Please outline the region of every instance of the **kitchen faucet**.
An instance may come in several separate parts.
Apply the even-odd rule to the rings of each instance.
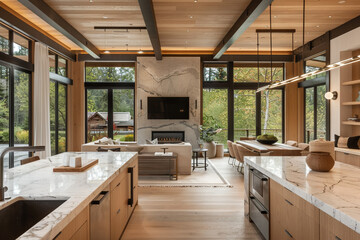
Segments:
[[[0,201],[4,201],[5,197],[5,192],[8,190],[6,186],[4,188],[4,172],[3,174],[4,168],[4,158],[7,153],[12,152],[28,152],[45,151],[45,146],[21,146],[17,147],[11,147],[5,148],[0,157]]]

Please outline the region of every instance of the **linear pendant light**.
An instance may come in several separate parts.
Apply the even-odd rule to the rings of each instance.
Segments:
[[[340,68],[347,65],[355,63],[360,61],[360,55],[353,57],[328,65],[326,67],[307,73],[288,79],[271,84],[257,89],[257,92],[260,92],[266,90],[275,88],[286,85],[292,83],[300,81],[309,77],[335,69]]]

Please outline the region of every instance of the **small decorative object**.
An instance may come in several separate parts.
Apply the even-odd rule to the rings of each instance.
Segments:
[[[357,114],[354,115],[356,116],[348,118],[347,120],[350,121],[356,121],[356,122],[360,121],[360,119],[359,119]]]
[[[261,143],[264,144],[271,145],[277,142],[278,141],[277,137],[276,137],[273,135],[264,134],[262,135],[257,136],[256,140]]]
[[[333,167],[335,163],[334,159],[331,156],[329,152],[310,152],[307,156],[306,158],[306,162],[310,169],[321,172],[326,172],[330,171]]]
[[[206,128],[207,127],[200,126],[200,138],[203,142],[203,148],[204,148],[208,149],[207,156],[207,157],[211,158],[215,157],[216,153],[216,145],[214,141],[214,137],[217,133],[221,132],[222,129],[220,128],[215,124],[215,126]]]
[[[355,100],[358,102],[360,102],[360,90],[358,93],[358,98]]]
[[[325,98],[328,100],[336,100],[338,96],[338,93],[335,91],[331,92],[326,92],[325,94]]]

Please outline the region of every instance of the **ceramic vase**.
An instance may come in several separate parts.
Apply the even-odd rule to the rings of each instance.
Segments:
[[[320,172],[326,172],[330,171],[333,167],[335,163],[335,162],[330,153],[326,152],[311,152],[307,155],[306,160],[306,162],[310,169]]]
[[[210,158],[214,158],[216,155],[216,146],[215,142],[211,141],[213,142],[206,142],[203,144],[203,148],[204,148],[208,149],[207,153],[207,157]]]

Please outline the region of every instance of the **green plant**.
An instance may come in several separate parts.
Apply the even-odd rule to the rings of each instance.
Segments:
[[[25,130],[19,130],[15,132],[16,142],[19,143],[28,143],[29,139],[29,131]]]
[[[257,140],[271,140],[278,141],[277,137],[276,137],[273,135],[264,134],[262,135],[257,136]]]
[[[214,140],[214,136],[222,130],[219,126],[215,124],[216,125],[212,127],[208,127],[200,126],[200,139],[204,141],[205,142],[212,142]]]

